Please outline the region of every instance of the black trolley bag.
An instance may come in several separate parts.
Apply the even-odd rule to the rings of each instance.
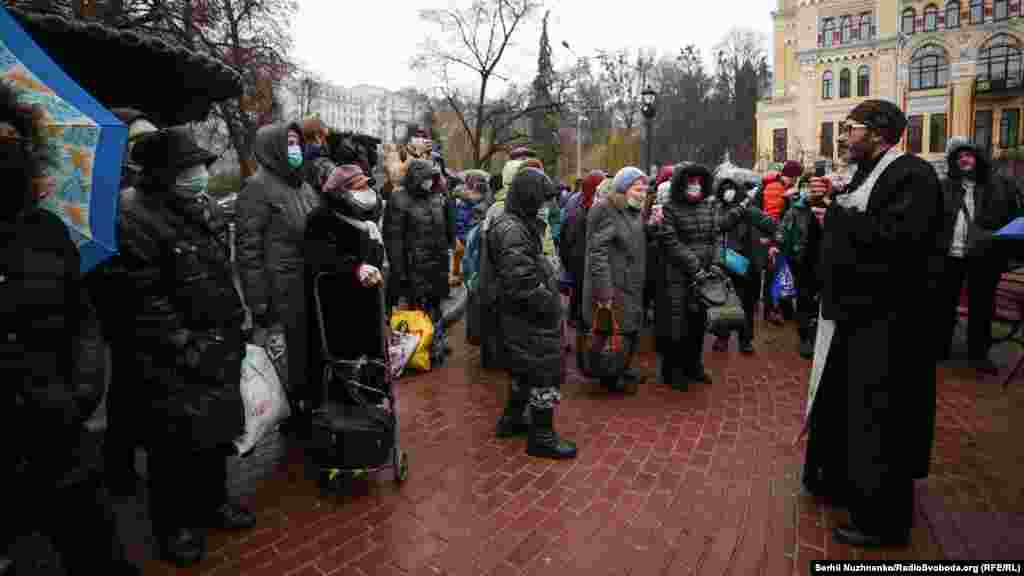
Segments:
[[[352,330],[352,326],[326,326],[324,319],[338,316],[330,313],[331,306],[345,306],[345,303],[322,298],[322,294],[336,293],[337,274],[320,273],[315,276],[313,289],[322,354],[324,359],[321,378],[323,405],[313,412],[311,442],[307,452],[312,465],[317,469],[321,489],[328,490],[339,480],[391,468],[396,482],[402,482],[408,477],[408,459],[398,443],[397,405],[388,368],[388,349],[383,285],[378,287],[380,343],[378,354],[361,356],[355,359],[342,359],[336,350],[331,350],[330,331]]]

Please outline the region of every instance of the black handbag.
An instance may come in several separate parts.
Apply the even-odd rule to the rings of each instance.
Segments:
[[[742,328],[745,318],[742,302],[726,272],[717,266],[712,266],[708,276],[701,281],[694,283],[693,288],[697,302],[706,309],[707,315],[708,329],[715,333],[725,333]]]
[[[594,308],[591,335],[591,345],[589,357],[590,369],[593,377],[603,380],[616,380],[621,377],[624,369],[624,355],[618,323],[610,306],[599,305]]]

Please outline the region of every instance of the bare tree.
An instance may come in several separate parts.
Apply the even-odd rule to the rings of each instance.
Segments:
[[[601,72],[600,78],[609,99],[609,104],[618,123],[628,129],[632,129],[638,122],[641,104],[641,94],[647,83],[655,61],[654,54],[637,51],[635,55],[629,49],[623,49],[616,52],[599,51],[597,57]]]
[[[413,59],[412,67],[433,71],[441,82],[438,89],[446,106],[454,112],[461,126],[469,136],[474,165],[484,166],[494,154],[526,139],[526,133],[515,128],[518,121],[538,110],[558,109],[561,103],[556,100],[531,105],[528,91],[513,87],[501,99],[491,100],[488,95],[495,81],[510,82],[510,78],[502,73],[501,66],[508,49],[512,47],[517,33],[539,13],[543,3],[539,0],[475,0],[466,8],[433,9],[420,11],[420,19],[438,31],[440,38],[430,36],[421,46],[419,54]],[[475,85],[468,89],[458,86],[460,72],[474,77]]]
[[[169,36],[231,66],[242,75],[246,94],[239,100],[225,101],[214,106],[214,113],[224,124],[232,146],[237,151],[242,175],[247,176],[253,172],[252,146],[258,127],[272,121],[278,104],[275,97],[275,88],[294,71],[294,67],[288,56],[291,50],[290,20],[298,8],[296,0],[124,0],[125,18],[123,27]]]

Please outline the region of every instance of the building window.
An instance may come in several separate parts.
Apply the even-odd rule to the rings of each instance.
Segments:
[[[1004,20],[1009,17],[1008,10],[1008,4],[1007,0],[994,0],[993,7],[993,19],[996,21]]]
[[[854,28],[853,19],[849,16],[844,16],[841,20],[841,29],[842,43],[847,44],[853,40]]]
[[[834,18],[826,18],[823,22],[823,45],[830,48],[833,44],[836,24]]]
[[[864,40],[870,39],[872,37],[871,30],[871,26],[872,17],[870,13],[863,13],[860,18],[860,24],[859,39]]]
[[[1005,79],[1009,83],[1016,82],[1015,86],[1020,86],[1022,63],[1021,50],[1017,41],[1008,35],[1001,34],[994,37],[984,44],[979,53],[977,65],[977,79],[982,81],[989,80],[998,80]]]
[[[819,150],[819,155],[824,158],[830,159],[834,159],[834,147],[833,122],[824,122],[821,126],[821,132]]]
[[[975,117],[975,136],[974,143],[987,153],[990,152],[992,144],[992,132],[993,110],[977,110]]]
[[[857,96],[862,97],[866,97],[870,95],[870,70],[867,65],[863,65],[858,68],[857,91]]]
[[[908,118],[908,130],[907,135],[908,149],[911,153],[920,154],[922,151],[923,127],[923,115],[913,115]]]
[[[910,72],[910,90],[921,90],[947,86],[948,81],[949,69],[947,56],[944,49],[935,45],[927,45],[917,50],[911,59]]]
[[[1000,126],[1000,135],[999,140],[1001,148],[1013,148],[1017,146],[1018,141],[1020,113],[1019,109],[1004,109],[1002,112]]]
[[[773,162],[785,162],[787,159],[787,143],[788,139],[787,134],[787,129],[783,128],[773,130]]]
[[[934,5],[928,5],[924,11],[924,32],[932,32],[936,30],[937,24],[938,8]]]
[[[851,73],[849,69],[844,69],[840,72],[839,91],[839,98],[849,98],[851,89]]]
[[[913,34],[915,31],[915,27],[916,11],[912,8],[906,8],[902,14],[902,21],[901,30],[906,34]]]
[[[833,98],[833,73],[830,71],[825,71],[822,77],[822,99],[827,100]]]
[[[946,114],[932,114],[929,119],[929,152],[936,153],[944,153],[946,144]]]
[[[979,24],[983,22],[984,14],[984,0],[970,0],[970,13],[969,15],[971,24]]]
[[[948,29],[957,28],[959,27],[960,13],[960,4],[959,0],[951,0],[946,4],[945,11],[945,27]]]

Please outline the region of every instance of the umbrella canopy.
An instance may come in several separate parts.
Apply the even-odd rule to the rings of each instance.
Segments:
[[[996,237],[1020,240],[1020,239],[1024,239],[1024,217],[1018,217],[999,230],[995,234]]]
[[[87,271],[116,253],[116,218],[122,159],[127,139],[127,127],[70,78],[34,41],[12,17],[6,9],[0,6],[0,78],[18,87],[24,103],[39,106],[45,113],[51,164],[45,173],[52,183],[51,192],[41,199],[41,206],[56,214],[63,220],[80,252],[82,272]]]

